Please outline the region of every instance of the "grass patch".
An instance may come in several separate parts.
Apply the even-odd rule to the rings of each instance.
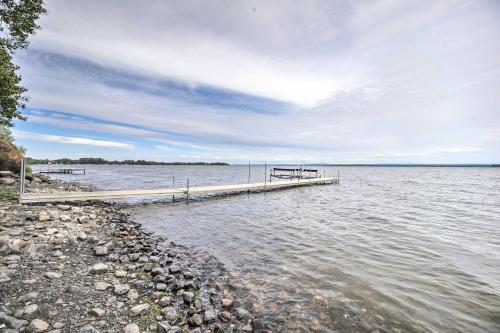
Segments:
[[[145,272],[141,271],[141,272],[136,273],[138,278],[145,280],[150,280],[151,278],[151,273],[147,272]]]
[[[15,187],[7,186],[0,186],[0,202],[5,202],[9,201],[18,200],[18,193],[16,188]]]
[[[161,310],[159,306],[155,303],[143,297],[142,302],[146,304],[149,304],[150,306],[147,312],[140,317],[137,323],[141,330],[142,331],[148,331],[151,329],[156,329],[157,321],[156,317],[161,314],[160,310]]]

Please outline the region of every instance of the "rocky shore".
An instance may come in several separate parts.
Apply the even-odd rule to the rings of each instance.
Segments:
[[[216,259],[209,255],[195,258],[189,250],[142,230],[141,225],[132,221],[120,206],[100,202],[46,205],[41,206],[19,205],[14,198],[17,179],[9,172],[0,172],[0,274],[0,332],[83,332],[122,332],[126,333],[147,332],[173,333],[180,332],[202,333],[266,331],[255,327],[250,314],[237,299],[231,279]],[[74,191],[90,191],[88,187],[36,175],[30,177],[27,192],[39,192],[69,190]]]

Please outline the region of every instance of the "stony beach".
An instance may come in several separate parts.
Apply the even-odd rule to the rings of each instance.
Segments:
[[[266,331],[265,327],[260,327],[236,296],[238,291],[231,276],[212,255],[195,256],[186,248],[142,230],[141,225],[130,219],[121,206],[100,202],[35,205],[19,205],[14,198],[18,178],[8,172],[0,172],[0,332],[122,332],[126,333],[149,332],[184,332],[201,333]],[[26,187],[27,192],[70,191],[91,191],[91,188],[39,175],[32,175]]]

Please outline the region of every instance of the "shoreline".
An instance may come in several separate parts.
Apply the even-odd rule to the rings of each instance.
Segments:
[[[214,256],[195,257],[190,250],[144,230],[141,224],[131,220],[122,206],[99,201],[53,205],[23,205],[10,201],[0,201],[0,331],[12,332],[173,332],[212,333],[219,332],[254,332],[252,316],[236,296],[237,291],[230,275]],[[91,191],[91,187],[37,175],[27,186],[27,192],[44,192],[58,190]],[[2,180],[2,190],[17,184],[17,179],[5,175],[2,179],[13,179],[14,183]]]

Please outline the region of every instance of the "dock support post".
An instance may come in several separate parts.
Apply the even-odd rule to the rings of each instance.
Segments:
[[[265,163],[265,170],[264,181],[265,179],[264,183],[265,187],[264,185],[264,190],[267,191],[267,163]]]
[[[176,188],[175,187],[175,176],[172,176],[172,189]],[[175,200],[175,195],[172,195],[172,201],[174,204]]]
[[[186,192],[187,196],[187,204],[189,204],[189,178],[187,178],[187,194]]]
[[[25,160],[24,155],[21,160],[20,170],[19,189],[19,202],[22,203],[22,195],[24,194],[25,190],[24,188],[25,184]]]
[[[251,174],[251,165],[249,161],[248,168],[248,184],[250,184]],[[250,189],[249,190],[248,188],[247,193],[250,193]]]
[[[340,171],[338,170],[337,184],[340,184]]]

